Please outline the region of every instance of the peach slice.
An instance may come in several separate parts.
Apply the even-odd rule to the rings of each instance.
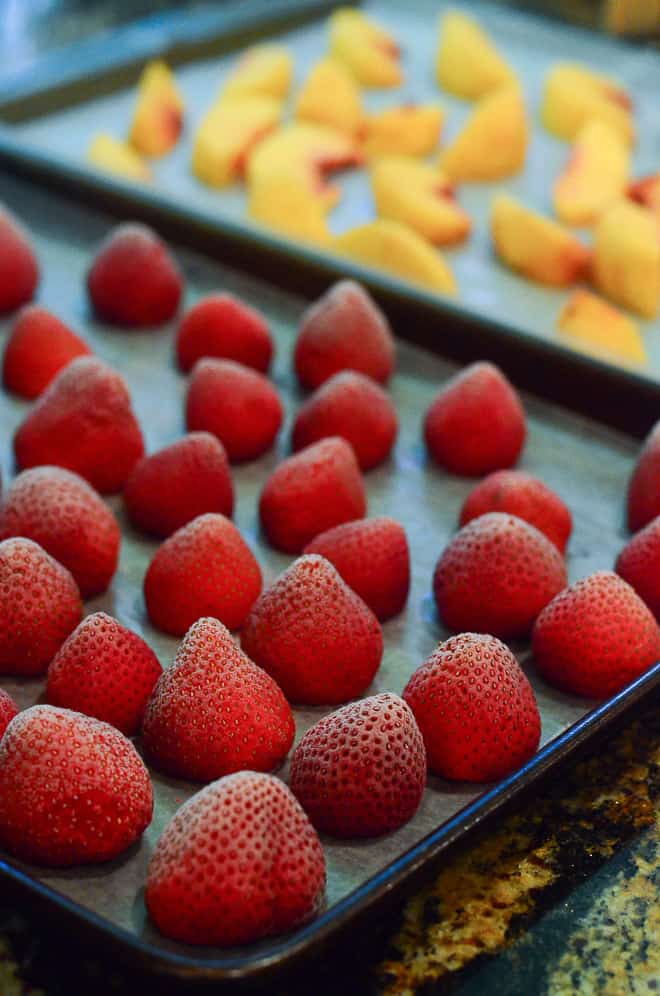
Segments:
[[[644,343],[637,324],[626,315],[597,295],[584,289],[577,289],[571,296],[560,313],[557,324],[562,336],[576,348],[597,356],[609,356],[635,364],[644,364],[647,359]]]
[[[444,110],[435,104],[419,105],[412,103],[366,115],[364,150],[368,157],[383,155],[426,156],[436,148],[440,135],[444,118]]]
[[[402,81],[399,47],[392,36],[360,11],[352,8],[339,8],[329,18],[330,46],[330,54],[345,64],[360,84],[370,88],[390,88],[399,86]]]
[[[491,235],[496,253],[503,262],[523,276],[541,283],[556,286],[567,286],[581,278],[587,270],[590,260],[590,250],[562,225],[530,209],[509,195],[501,193],[494,197],[491,206]]]
[[[619,133],[604,121],[596,118],[586,122],[578,132],[570,158],[564,170],[555,183],[553,192],[555,212],[562,221],[571,225],[592,225],[607,207],[624,194],[629,175],[630,165],[629,148]]]
[[[328,244],[332,237],[326,221],[326,211],[321,200],[304,185],[299,183],[296,179],[282,174],[276,174],[258,178],[250,186],[248,196],[248,214],[254,220],[291,238],[322,245]]]
[[[236,64],[233,71],[226,80],[221,91],[221,99],[226,100],[251,96],[262,96],[284,101],[290,90],[293,69],[291,56],[284,46],[268,43],[254,46],[246,50]]]
[[[436,76],[439,85],[451,93],[464,98],[473,100],[481,97],[515,78],[511,69],[499,53],[493,43],[476,20],[455,10],[449,10],[442,19],[439,45],[436,58]]]
[[[628,191],[628,196],[634,201],[650,209],[660,219],[660,172],[659,172],[636,181],[629,186]]]
[[[461,131],[447,149],[441,154],[439,165],[451,181],[486,181],[499,179],[518,173],[522,168],[525,161],[529,134],[529,129],[522,93],[516,84],[503,87],[484,97],[478,102]]]
[[[231,184],[244,175],[248,159],[260,141],[278,126],[281,116],[281,103],[271,98],[255,96],[242,98],[214,105],[200,124],[194,140],[192,160],[193,173],[203,182],[214,187],[223,187]]]
[[[593,278],[598,289],[610,299],[650,319],[657,314],[660,303],[660,231],[656,217],[651,211],[628,200],[621,200],[609,208],[601,217],[596,228],[593,265]]]
[[[138,95],[129,135],[129,142],[140,154],[157,159],[166,154],[176,145],[182,131],[184,102],[171,71],[163,61],[153,61],[148,64],[143,71],[138,84]]]
[[[444,258],[413,230],[399,222],[380,219],[361,225],[333,238],[330,247],[333,252],[379,270],[383,270],[399,278],[445,294],[454,294],[456,290],[456,281]]]
[[[560,63],[552,69],[546,79],[541,114],[541,120],[546,129],[561,138],[573,140],[586,120],[597,118],[609,124],[630,144],[634,141],[635,131],[631,113],[632,107],[630,98],[621,85],[608,77],[595,73],[583,66],[572,63]]]
[[[436,245],[451,245],[463,241],[470,232],[471,222],[469,217],[456,201],[453,189],[446,179],[434,168],[426,164],[402,157],[381,158],[374,166],[371,172],[371,183],[377,212],[380,217],[400,222],[408,225],[424,238]]]
[[[107,133],[98,133],[90,144],[87,155],[88,161],[100,170],[143,182],[149,182],[152,178],[152,173],[148,165],[136,150],[127,143],[117,139]]]
[[[344,65],[335,59],[327,58],[317,63],[311,71],[298,95],[295,108],[295,115],[298,120],[310,122],[333,128],[356,138],[360,134],[364,120],[364,112],[359,88],[354,78]]]

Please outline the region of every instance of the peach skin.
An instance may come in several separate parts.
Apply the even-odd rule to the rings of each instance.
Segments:
[[[433,152],[438,143],[444,118],[444,110],[436,105],[411,103],[367,115],[365,126],[364,153],[370,158],[382,155],[425,156]]]
[[[556,181],[553,190],[554,208],[561,221],[570,225],[592,225],[605,209],[624,194],[630,170],[630,157],[628,145],[618,132],[605,122],[596,118],[586,122],[578,133],[569,159],[563,171]]]
[[[150,167],[136,150],[127,143],[117,139],[107,133],[98,133],[93,139],[88,149],[87,157],[89,162],[98,169],[127,178],[142,182],[148,182],[152,180],[152,173]]]
[[[168,153],[176,144],[182,131],[183,123],[184,102],[171,71],[163,61],[153,61],[148,64],[143,71],[138,84],[138,94],[129,134],[129,142],[137,152],[147,157],[158,158]]]
[[[436,78],[440,87],[457,96],[471,100],[478,99],[515,78],[511,69],[499,53],[493,43],[476,20],[455,10],[449,10],[443,16],[440,27],[440,39],[436,57]]]
[[[651,211],[628,200],[623,199],[606,210],[599,220],[595,235],[593,267],[593,279],[596,287],[611,300],[647,318],[654,318],[660,304],[660,228],[656,217]]]
[[[330,54],[346,65],[361,86],[369,88],[390,88],[399,86],[402,81],[399,47],[393,37],[386,31],[367,17],[361,11],[351,8],[339,8],[329,18]]]
[[[541,114],[542,123],[546,129],[560,138],[573,140],[586,121],[595,118],[606,122],[630,144],[635,140],[635,130],[632,115],[632,104],[629,96],[619,83],[609,78],[593,72],[580,64],[560,63],[552,69],[546,79]]]
[[[244,175],[249,157],[261,140],[278,126],[281,116],[281,103],[271,98],[255,96],[215,104],[200,124],[193,143],[192,166],[193,172],[198,179],[211,186],[223,187],[231,184]]]
[[[425,163],[402,157],[381,158],[371,169],[371,184],[377,212],[380,217],[407,224],[430,243],[441,246],[457,244],[467,237],[471,228],[470,218],[456,201],[453,189],[446,179],[437,170]]]
[[[490,181],[514,175],[521,170],[525,162],[529,133],[529,129],[522,93],[517,85],[511,83],[484,97],[478,102],[461,131],[440,157],[439,165],[451,182],[470,181]]]
[[[265,226],[291,238],[320,245],[330,244],[331,234],[326,221],[326,211],[321,200],[295,178],[282,174],[276,174],[259,178],[250,184],[248,192],[248,214],[254,220]]]
[[[281,101],[287,97],[291,85],[293,68],[291,57],[285,47],[275,44],[260,44],[247,49],[239,59],[221,90],[220,97],[223,100],[253,96],[269,97]]]
[[[299,93],[295,105],[295,115],[297,120],[327,126],[355,138],[360,135],[364,121],[364,112],[359,88],[354,78],[342,63],[335,59],[325,58],[314,66]]]
[[[627,363],[638,365],[646,362],[647,356],[643,340],[637,324],[630,318],[599,296],[585,289],[576,289],[560,313],[557,324],[561,336],[575,348],[596,356],[612,357]]]
[[[660,172],[658,172],[636,181],[631,184],[628,189],[628,196],[634,201],[651,210],[660,222]]]

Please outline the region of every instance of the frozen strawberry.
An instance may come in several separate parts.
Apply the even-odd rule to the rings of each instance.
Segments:
[[[572,528],[572,519],[570,511],[560,497],[539,479],[524,471],[516,470],[500,470],[491,474],[474,487],[466,499],[461,510],[460,519],[461,526],[484,514],[497,511],[514,515],[533,525],[542,532],[564,553]]]
[[[221,442],[208,432],[194,432],[150,456],[144,458],[136,465],[127,482],[123,496],[128,516],[134,525],[145,532],[164,538],[202,514],[214,512],[232,517],[234,504],[234,490],[225,450]]]
[[[18,709],[12,698],[4,691],[0,688],[0,740],[1,740],[7,728],[12,720],[18,713]]]
[[[430,454],[435,461],[453,473],[468,476],[479,476],[515,464],[523,447],[526,435],[525,415],[518,395],[499,369],[491,363],[479,362],[469,366],[448,381],[433,401],[426,414],[424,424],[424,436]]]
[[[441,619],[449,629],[459,632],[468,630],[494,634],[504,638],[524,635],[529,632],[538,614],[567,583],[566,567],[563,558],[553,543],[535,527],[514,516],[498,512],[492,512],[473,520],[461,529],[452,539],[440,557],[435,570],[433,582],[435,598]]]
[[[145,896],[148,913],[163,935],[185,943],[222,946],[243,944],[293,929],[313,917],[322,905],[325,886],[325,858],[317,834],[290,790],[277,777],[246,771],[224,777],[201,790],[178,810],[158,841],[148,869]]]
[[[183,635],[200,617],[211,616],[217,618],[231,630],[240,628],[261,590],[262,576],[258,563],[235,525],[223,515],[210,513],[198,517],[167,538],[154,555],[144,580],[144,592],[147,610],[152,623],[158,628],[173,635]]]
[[[28,235],[24,228],[5,206],[0,204],[0,314],[8,314],[32,299],[39,279],[38,264]]]
[[[6,344],[3,362],[3,381],[9,391],[31,400],[41,394],[59,372],[75,358],[92,352],[89,346],[59,319],[44,308],[37,305],[30,305],[21,310],[16,319]]]
[[[383,637],[378,621],[366,604],[347,586],[333,566],[321,556],[307,555],[296,560],[257,600],[247,618],[241,636],[243,651],[277,681],[289,701],[309,705],[341,703],[358,696],[369,686],[380,664],[383,651]]]
[[[335,837],[348,838],[374,837],[393,831],[411,819],[419,807],[425,789],[427,764],[423,739],[409,706],[398,696],[388,692],[370,697],[347,705],[319,720],[302,738],[292,757],[290,786],[317,830]]]
[[[660,514],[637,533],[632,538],[620,553],[616,563],[616,572],[633,588],[660,622]]]
[[[131,406],[130,396],[125,382],[121,376],[95,357],[78,357],[62,370],[35,403],[13,437],[18,467],[27,468],[42,465],[56,465],[76,472],[102,494],[120,492],[133,468],[144,452],[142,433]]]
[[[331,562],[343,579],[362,599],[381,621],[401,613],[407,600],[410,583],[410,555],[405,531],[401,525],[389,517],[377,517],[342,524],[320,534],[305,547],[304,553],[321,555]]]
[[[99,247],[87,277],[88,290],[94,310],[99,318],[114,324],[132,327],[156,326],[168,321],[174,316],[178,308],[183,289],[183,276],[165,244],[154,231],[144,225],[133,223],[123,223],[114,228]]]
[[[310,397],[297,414],[292,431],[293,449],[298,450],[325,437],[338,436],[347,440],[351,445],[362,470],[370,469],[386,460],[394,444],[398,430],[398,421],[395,407],[389,395],[369,377],[352,371],[344,371],[332,376]]]
[[[121,538],[120,528],[112,512],[93,488],[79,475],[58,467],[42,466],[22,472],[14,481],[0,504],[0,540],[15,536],[22,536],[33,540],[71,572],[84,599],[103,593],[108,588],[117,568]]]
[[[198,360],[207,357],[229,359],[266,374],[269,369],[273,353],[273,345],[268,325],[264,316],[241,300],[227,293],[209,295],[196,303],[184,316],[178,330],[176,346],[179,366],[184,372],[188,372]]]
[[[41,865],[64,867],[104,862],[114,859],[139,839],[151,821],[153,809],[152,787],[147,770],[131,742],[115,728],[94,718],[48,705],[38,705],[20,713],[12,723],[0,744],[0,846],[19,859]]]
[[[537,667],[548,683],[573,694],[595,698],[605,698],[617,692],[660,660],[660,629],[650,610],[625,580],[610,571],[599,571],[580,580],[557,595],[538,617],[532,635],[532,647]]]
[[[303,314],[294,355],[295,370],[302,385],[308,388],[315,388],[341,370],[355,370],[382,383],[386,383],[394,370],[395,354],[394,340],[386,318],[363,287],[351,280],[343,280],[333,286]]]
[[[631,531],[635,532],[643,527],[660,514],[660,421],[658,421],[647,437],[641,450],[629,483],[627,503],[628,507],[628,524]]]
[[[270,771],[282,762],[292,746],[295,730],[293,713],[281,690],[273,679],[249,659],[233,641],[230,632],[216,618],[202,618],[193,625],[186,635],[171,666],[162,674],[149,701],[144,721],[143,741],[146,754],[155,766],[173,776],[200,781],[210,781],[239,770]]]
[[[139,733],[146,704],[162,671],[158,658],[142,638],[105,613],[98,612],[86,617],[67,639],[51,662],[48,670],[46,694],[48,703],[95,717],[112,725],[128,736]]]
[[[264,375],[248,367],[230,360],[202,359],[195,365],[189,381],[186,403],[186,423],[189,431],[202,430],[212,433],[223,443],[230,462],[242,462],[255,459],[272,446],[283,420],[283,407],[275,387]]]
[[[512,773],[533,756],[538,747],[541,729],[540,715],[531,685],[511,651],[493,635],[476,633],[462,633],[440,644],[408,681],[403,696],[414,714],[424,739],[430,771],[450,780],[478,782],[494,781]]]
[[[49,663],[63,642],[78,624],[82,615],[82,605],[79,591],[70,572],[32,540],[20,537],[0,541],[0,617],[2,624],[0,631],[0,673],[28,676],[45,673]]]
[[[331,437],[307,447],[278,465],[267,480],[261,494],[259,508],[262,526],[271,545],[286,552],[297,553],[318,534],[338,524],[363,517],[366,512],[367,502],[364,484],[352,446],[339,437]]]

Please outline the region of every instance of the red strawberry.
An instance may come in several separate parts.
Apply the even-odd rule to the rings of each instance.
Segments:
[[[88,291],[96,314],[102,319],[115,324],[136,327],[161,325],[174,316],[178,308],[183,288],[183,277],[165,244],[154,231],[144,225],[133,223],[123,223],[114,228],[99,247],[87,277]]]
[[[14,438],[15,453],[19,467],[24,468],[47,464],[64,467],[79,474],[102,494],[120,491],[134,466],[144,452],[142,433],[132,409],[128,389],[122,377],[95,357],[81,357],[72,361],[56,378],[36,402],[18,429]]]
[[[67,639],[51,662],[48,671],[46,695],[50,704],[89,715],[112,725],[128,736],[139,733],[147,701],[162,671],[158,658],[142,638],[105,613],[98,612],[86,617]]]
[[[121,538],[120,528],[111,510],[89,484],[76,474],[58,467],[45,466],[24,471],[15,479],[0,506],[0,540],[15,536],[23,536],[35,541],[71,572],[84,599],[100,594],[108,588],[117,568]]]
[[[185,315],[179,326],[176,345],[179,367],[187,373],[200,358],[209,357],[229,359],[266,374],[269,369],[273,352],[273,346],[268,326],[264,316],[231,294],[223,293],[210,295],[200,300]]]
[[[616,571],[624,580],[630,584],[660,622],[660,514],[632,538],[620,553],[616,563]]]
[[[12,698],[4,691],[0,688],[0,740],[1,740],[7,728],[12,720],[18,713],[18,709]]]
[[[147,770],[130,741],[115,728],[94,718],[48,705],[39,705],[18,714],[0,744],[0,845],[19,859],[41,865],[61,867],[99,863],[112,860],[138,840],[151,821],[153,809],[152,787]]]
[[[6,314],[31,300],[34,294],[39,278],[38,264],[26,230],[4,205],[0,205],[0,314]]]
[[[447,627],[458,632],[468,630],[490,633],[503,637],[521,636],[529,632],[538,614],[567,583],[566,566],[556,547],[539,530],[515,516],[494,512],[482,516],[463,527],[452,539],[440,557],[434,573],[434,593],[440,616]]]
[[[143,742],[146,754],[155,766],[173,776],[200,781],[209,781],[238,770],[269,771],[281,763],[291,748],[295,733],[295,725],[291,708],[275,681],[249,659],[233,641],[230,632],[217,619],[204,618],[197,621],[186,634],[173,663],[160,677],[147,706],[144,722]]]
[[[149,617],[157,628],[174,635],[182,635],[201,617],[212,616],[220,620],[230,629],[240,628],[262,588],[262,572],[254,556],[234,524],[223,515],[210,513],[198,517],[171,535],[156,552],[147,571],[144,582],[144,593]]]
[[[354,281],[343,280],[333,286],[303,314],[294,355],[295,370],[302,385],[308,388],[315,388],[341,370],[356,370],[382,383],[387,382],[394,368],[395,354],[394,340],[386,318],[363,287]]]
[[[82,616],[82,604],[77,586],[69,571],[31,540],[20,537],[6,540],[0,543],[0,618],[3,622],[0,631],[0,673],[28,676],[44,673],[50,661],[66,638],[78,624]]]
[[[411,710],[400,697],[388,692],[349,704],[319,720],[304,736],[295,750],[291,765],[291,788],[318,831],[340,838],[374,837],[393,831],[410,820],[419,807],[425,790],[427,763],[423,739]]]
[[[631,531],[635,532],[643,527],[660,514],[660,421],[658,421],[645,440],[629,483],[628,496],[628,524]]]
[[[272,446],[283,420],[283,407],[275,387],[259,372],[230,360],[202,359],[195,365],[189,383],[186,404],[186,423],[189,431],[202,430],[209,431],[223,442],[230,462],[241,462],[255,459]]]
[[[629,584],[612,572],[600,571],[582,579],[561,592],[538,617],[532,635],[532,648],[537,666],[548,683],[574,694],[603,699],[618,691],[660,660],[660,630],[650,611]]]
[[[394,444],[398,430],[398,421],[395,407],[388,394],[369,377],[350,371],[344,371],[332,376],[308,400],[298,412],[292,430],[293,449],[298,450],[327,436],[339,436],[347,440],[352,446],[361,469],[367,470],[386,460]]]
[[[84,341],[54,315],[41,306],[30,305],[20,311],[13,326],[5,348],[3,364],[3,378],[5,386],[14,393],[29,399],[37,397],[63,368],[76,357],[91,354],[91,349]]]
[[[404,608],[408,595],[410,582],[410,555],[405,531],[401,525],[388,517],[379,517],[345,523],[320,534],[305,547],[304,554],[319,554],[331,562],[343,579],[363,600],[380,620],[385,620],[400,613]]]
[[[297,553],[318,534],[340,523],[364,517],[366,510],[366,497],[364,485],[353,450],[346,441],[338,437],[330,437],[310,446],[279,464],[267,480],[261,494],[259,507],[261,523],[271,545],[286,552]]]
[[[482,515],[494,511],[512,514],[534,526],[546,535],[563,554],[572,530],[572,519],[570,511],[560,497],[539,479],[524,471],[516,470],[500,470],[491,474],[474,487],[464,502],[460,515],[461,526]]]
[[[158,841],[148,869],[145,896],[148,912],[162,934],[184,943],[223,946],[243,944],[292,929],[315,916],[322,904],[325,885],[325,861],[321,844],[304,811],[284,783],[269,775],[246,771],[227,776],[202,789],[178,810]]]
[[[259,597],[247,618],[241,636],[241,644],[247,655],[276,680],[290,701],[309,705],[341,703],[361,695],[371,682],[380,664],[383,651],[383,639],[379,623],[369,608],[345,583],[332,565],[321,556],[308,555],[299,558]]]
[[[535,697],[529,681],[511,651],[495,637],[488,634],[462,633],[443,642],[413,674],[402,694],[414,714],[424,739],[430,771],[443,777],[457,781],[487,782],[502,778],[516,770],[533,756],[539,745],[541,722]]]
[[[448,381],[433,401],[425,416],[424,431],[426,444],[433,459],[453,473],[469,476],[479,476],[501,468],[508,468],[517,462],[526,437],[525,415],[518,395],[499,369],[490,363],[478,362],[469,366]]]
[[[127,482],[123,496],[128,516],[136,527],[148,533],[164,538],[205,512],[216,512],[231,517],[234,505],[234,491],[226,454],[222,443],[211,434],[197,431],[188,435],[150,456],[144,458],[136,465]]]

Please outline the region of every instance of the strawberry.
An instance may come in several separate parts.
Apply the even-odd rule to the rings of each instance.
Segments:
[[[660,421],[658,421],[648,435],[640,452],[629,483],[627,500],[628,510],[628,524],[631,531],[635,532],[643,527],[660,514]]]
[[[292,790],[318,831],[340,838],[376,837],[395,830],[410,820],[418,809],[425,789],[427,764],[423,739],[409,706],[398,696],[388,691],[345,706],[319,720],[302,738],[292,757],[290,784]]]
[[[660,629],[649,609],[626,581],[609,571],[599,571],[580,580],[557,595],[538,617],[532,635],[532,648],[537,667],[550,684],[573,694],[595,698],[605,698],[619,691],[660,659]]]
[[[234,490],[225,450],[221,442],[208,432],[197,432],[189,434],[150,456],[143,458],[134,468],[127,482],[123,497],[129,518],[136,527],[148,533],[164,538],[205,512],[216,512],[231,517],[234,505]]]
[[[268,373],[273,353],[273,345],[268,325],[264,316],[241,300],[227,293],[209,295],[199,301],[186,313],[178,329],[176,347],[179,366],[185,372],[190,371],[198,359],[209,357],[229,359],[254,369],[264,374]]]
[[[410,678],[402,695],[411,708],[423,736],[430,770],[441,777],[458,781],[485,782],[497,780],[511,774],[534,755],[539,744],[541,723],[538,707],[529,681],[509,648],[490,634],[462,633],[440,644]]]
[[[383,636],[378,621],[366,604],[347,586],[333,566],[321,556],[306,555],[296,560],[257,600],[247,618],[241,634],[241,646],[248,656],[276,680],[289,701],[309,705],[342,703],[363,693],[371,682],[380,664],[383,651]]]
[[[319,554],[331,562],[343,579],[362,599],[382,622],[402,611],[407,600],[410,583],[410,555],[405,531],[401,525],[387,516],[345,523],[319,534],[304,549],[305,554]]]
[[[28,305],[20,311],[13,326],[5,348],[3,363],[3,381],[8,390],[25,398],[32,399],[41,394],[59,372],[74,358],[92,353],[90,347],[66,325],[46,309],[36,305]]]
[[[99,247],[87,277],[87,286],[92,305],[98,317],[110,323],[132,327],[156,326],[168,321],[174,316],[178,308],[183,289],[183,277],[165,244],[154,231],[144,225],[133,223],[123,223],[114,228]]]
[[[240,628],[262,588],[261,568],[235,525],[223,515],[210,513],[198,517],[171,535],[158,549],[151,562],[144,580],[144,592],[147,610],[152,623],[164,632],[182,636],[195,621],[204,616],[212,616],[220,620],[230,629]]]
[[[162,671],[158,658],[142,638],[102,611],[86,617],[64,643],[51,662],[48,670],[46,696],[49,703],[94,717],[112,725],[128,736],[136,735],[139,731],[147,701]]]
[[[0,541],[0,617],[2,624],[0,631],[0,673],[30,676],[44,673],[50,661],[64,641],[82,618],[82,605],[79,591],[70,572],[32,540],[21,537]]]
[[[38,264],[28,234],[19,222],[4,205],[0,205],[0,314],[8,314],[32,299],[39,279]]]
[[[102,494],[121,491],[135,464],[144,452],[142,433],[131,406],[130,396],[125,382],[119,374],[94,357],[78,357],[62,370],[35,403],[15,434],[14,446],[17,463],[22,468],[50,464],[66,468],[79,474]]]
[[[338,524],[363,517],[366,512],[366,497],[364,485],[352,447],[340,437],[331,437],[307,447],[278,465],[265,483],[260,498],[259,509],[262,526],[272,546],[289,553],[298,553],[318,534]]]
[[[143,742],[146,754],[155,766],[173,776],[200,781],[210,781],[238,770],[269,771],[281,763],[291,748],[295,733],[295,725],[291,708],[275,681],[251,661],[233,641],[230,633],[218,619],[201,618],[191,627],[180,646],[173,663],[160,677],[147,706],[144,722]]]
[[[434,593],[440,617],[447,627],[455,631],[471,630],[506,637],[522,636],[529,632],[538,614],[567,583],[566,564],[555,546],[537,528],[512,515],[493,511],[471,521],[454,536],[438,560],[433,579]]]
[[[94,718],[48,705],[38,705],[18,714],[0,743],[0,846],[19,859],[41,865],[65,867],[111,861],[138,840],[151,821],[153,809],[152,787],[147,770],[131,742],[115,728]]]
[[[163,935],[185,943],[224,946],[243,944],[293,929],[313,917],[322,906],[325,884],[325,860],[318,836],[290,790],[278,779],[270,775],[245,771],[224,777],[201,790],[177,811],[158,841],[148,868],[145,897],[148,913]]]
[[[78,475],[58,467],[43,466],[24,471],[15,479],[0,506],[0,540],[15,536],[22,536],[33,540],[71,572],[84,599],[100,594],[108,588],[117,568],[121,538],[120,528],[111,510],[89,484]]]
[[[660,514],[654,519],[637,533],[632,538],[620,553],[616,563],[616,571],[636,592],[660,622]]]
[[[202,430],[210,432],[222,441],[231,462],[242,462],[255,459],[272,446],[283,420],[283,407],[276,389],[264,375],[232,360],[207,359],[197,361],[190,378],[186,402],[186,423],[189,431]]]
[[[362,471],[372,468],[387,459],[394,444],[398,430],[398,421],[395,407],[388,394],[374,381],[362,374],[350,371],[345,371],[334,375],[323,383],[298,412],[292,430],[293,449],[298,450],[327,436],[340,436],[351,444]]]
[[[522,470],[500,470],[491,474],[474,487],[465,500],[460,515],[460,526],[484,514],[496,511],[514,515],[539,529],[564,553],[572,528],[572,519],[570,511],[560,497],[539,479]]]
[[[433,401],[425,416],[424,433],[426,444],[433,460],[453,473],[468,476],[479,476],[501,468],[508,468],[517,462],[526,437],[525,415],[518,395],[499,369],[491,363],[479,362],[467,367],[447,382]]]
[[[0,688],[0,740],[1,740],[9,724],[18,713],[18,709],[12,698],[4,691]]]
[[[356,370],[382,383],[386,383],[394,370],[395,350],[393,337],[386,318],[364,288],[354,281],[343,280],[333,286],[303,314],[294,354],[295,369],[301,384],[308,388],[315,388],[341,370]]]

